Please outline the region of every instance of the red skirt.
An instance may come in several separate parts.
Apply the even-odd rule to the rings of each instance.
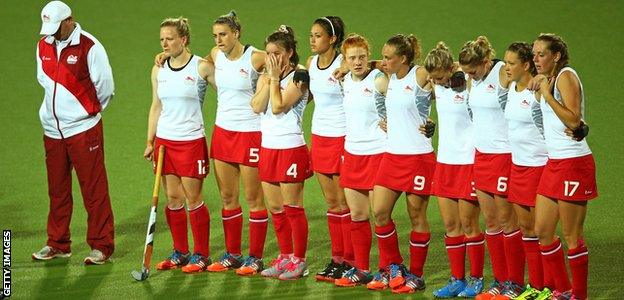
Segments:
[[[473,172],[473,165],[454,165],[437,162],[433,178],[431,190],[432,195],[453,199],[460,199],[472,201],[477,201],[474,189]]]
[[[539,185],[536,193],[554,199],[565,201],[587,201],[596,198],[598,195],[595,173],[595,162],[592,154],[580,157],[561,159],[549,159],[543,171]]]
[[[158,161],[158,150],[161,145],[165,145],[165,151],[163,163],[162,175],[172,174],[181,177],[189,177],[202,179],[206,177],[209,172],[209,164],[208,151],[205,137],[189,141],[172,141],[156,137],[154,145],[154,161]],[[154,163],[154,172],[156,171]]]
[[[508,196],[508,202],[526,206],[534,207],[535,205],[537,190],[544,167],[543,166],[537,167],[519,166],[512,163]]]
[[[303,182],[308,178],[312,176],[312,172],[310,168],[310,159],[307,146],[304,145],[296,148],[284,149],[276,149],[260,148],[260,155],[261,158],[258,167],[259,177],[261,181],[274,183],[283,182],[292,183]]]
[[[259,152],[261,144],[261,131],[247,132],[238,132],[226,130],[215,125],[213,131],[211,140],[210,157],[221,161],[240,164],[252,167],[258,167],[259,157]]]
[[[512,162],[511,157],[511,153],[492,154],[482,153],[476,150],[473,171],[475,184],[475,188],[479,190],[507,197],[509,180]]]
[[[344,148],[345,137],[325,137],[312,134],[311,137],[311,150],[310,148],[311,156],[312,168],[314,172],[325,174],[339,174],[341,170],[341,164]]]
[[[407,155],[402,155],[385,153],[380,163],[378,171],[375,180],[375,185],[382,186],[396,191],[400,191],[412,194],[427,195],[431,195],[431,182],[433,178],[436,162],[435,154],[432,152],[427,154]]]
[[[344,188],[363,190],[372,190],[375,184],[375,178],[381,161],[384,155],[383,153],[372,155],[357,155],[344,151],[344,160],[341,167],[340,186]]]

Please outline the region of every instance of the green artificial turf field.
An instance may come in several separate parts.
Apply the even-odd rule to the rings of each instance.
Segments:
[[[3,68],[0,84],[0,229],[12,229],[12,293],[15,298],[185,298],[328,298],[345,299],[395,297],[388,291],[371,293],[362,287],[345,289],[314,281],[313,276],[294,282],[281,282],[258,277],[240,278],[233,273],[184,275],[180,271],[156,272],[145,282],[134,282],[129,272],[140,267],[153,178],[149,164],[142,157],[151,90],[149,76],[154,54],[159,52],[159,22],[166,17],[186,16],[192,25],[192,52],[204,56],[213,45],[211,27],[214,18],[234,8],[243,24],[242,41],[263,49],[263,39],[280,24],[291,24],[299,39],[300,57],[310,56],[307,37],[312,21],[319,16],[338,15],[345,20],[347,31],[363,34],[373,44],[373,57],[379,57],[383,42],[394,33],[415,33],[422,41],[423,51],[429,51],[439,39],[446,41],[455,55],[463,42],[486,34],[500,55],[512,41],[532,41],[540,32],[554,32],[563,36],[571,50],[571,63],[580,74],[586,93],[586,119],[591,126],[589,142],[595,156],[600,197],[589,205],[585,231],[591,255],[589,288],[591,299],[615,299],[624,279],[624,260],[621,254],[624,244],[620,212],[624,207],[617,193],[622,184],[624,144],[618,129],[623,129],[620,73],[623,65],[616,55],[624,46],[622,37],[624,2],[618,1],[363,1],[119,1],[68,0],[75,19],[102,42],[108,52],[116,84],[116,95],[104,116],[107,166],[116,227],[116,251],[110,264],[86,268],[81,261],[90,250],[85,243],[86,217],[76,180],[74,184],[75,205],[72,225],[73,257],[45,262],[31,262],[30,254],[45,244],[48,201],[41,128],[38,115],[43,93],[35,78],[35,47],[40,27],[39,12],[46,2],[30,0],[2,0],[0,4]],[[326,208],[316,178],[306,182],[305,201],[310,227],[308,258],[311,275],[323,267],[330,255],[325,212]],[[408,297],[430,299],[432,290],[446,283],[449,271],[443,244],[443,229],[433,197],[428,212],[432,230],[432,240],[426,265],[427,290]],[[214,177],[209,175],[202,193],[212,214],[211,249],[213,260],[224,251],[219,196]],[[162,211],[165,200],[161,197],[153,262],[169,255],[171,240]],[[407,236],[409,224],[404,202],[400,201],[394,215],[399,230],[402,253],[408,258]],[[216,103],[214,91],[210,90],[203,105],[208,137],[211,133]],[[273,230],[269,229],[265,257],[273,258],[278,252]],[[308,135],[313,104],[307,108],[305,130]],[[377,252],[374,241],[371,260],[376,266]],[[489,264],[486,258],[486,278],[490,278]],[[243,249],[248,238],[244,232]]]

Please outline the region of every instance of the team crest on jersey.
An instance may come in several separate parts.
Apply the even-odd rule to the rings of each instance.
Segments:
[[[50,61],[51,59],[51,58],[46,56],[42,56],[42,61]]]
[[[520,106],[523,108],[528,108],[530,106],[529,102],[525,99],[524,99],[520,102]]]
[[[495,86],[492,84],[488,84],[485,89],[487,91],[485,92],[491,93],[495,91]]]
[[[365,88],[363,91],[363,95],[366,96],[371,96],[373,93],[373,91],[369,90],[371,89]]]
[[[239,74],[241,77],[248,78],[249,76],[249,72],[246,70],[242,68],[239,70]]]
[[[187,85],[194,85],[196,81],[196,79],[194,77],[190,76],[186,76],[184,80],[184,83]]]
[[[74,55],[69,55],[66,60],[68,64],[76,64],[78,60],[78,56]]]
[[[453,98],[454,103],[459,104],[463,103],[465,99],[465,97],[464,96],[460,94],[456,94]]]
[[[414,88],[412,86],[408,85],[406,85],[403,91],[405,92],[403,93],[412,93],[414,92]]]
[[[336,78],[330,77],[327,80],[328,84],[331,85],[335,85],[339,84],[338,80],[334,79]]]

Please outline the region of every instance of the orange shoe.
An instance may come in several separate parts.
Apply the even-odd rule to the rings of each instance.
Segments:
[[[184,254],[174,249],[173,253],[166,259],[156,265],[157,270],[165,270],[176,269],[184,266],[188,263],[190,255],[190,253],[188,253]]]
[[[342,287],[353,287],[357,285],[366,284],[372,281],[373,278],[370,272],[360,270],[354,267],[353,267],[345,273],[343,277],[335,280],[335,285]]]
[[[243,259],[241,255],[234,255],[227,252],[221,257],[221,259],[213,263],[208,266],[207,271],[212,272],[222,272],[230,270],[239,268],[242,264]]]
[[[373,278],[370,282],[366,284],[366,287],[371,290],[383,290],[387,288],[388,288],[389,279],[389,275],[387,271],[385,269],[381,269],[376,273],[374,274]]]
[[[257,258],[253,256],[250,256],[243,262],[242,266],[237,269],[236,270],[236,274],[237,274],[241,276],[251,276],[256,274],[262,271],[263,269],[263,261],[261,258]]]
[[[405,277],[408,273],[406,267],[401,264],[391,264],[389,267],[390,272],[389,286],[393,289],[397,288],[405,284]]]
[[[182,272],[187,273],[197,273],[202,272],[206,270],[208,265],[210,265],[211,261],[209,257],[205,257],[197,253],[194,253],[190,258],[188,264],[182,267]]]
[[[493,300],[494,297],[501,294],[504,288],[503,284],[496,280],[494,280],[491,285],[487,290],[482,293],[477,295],[474,300]]]

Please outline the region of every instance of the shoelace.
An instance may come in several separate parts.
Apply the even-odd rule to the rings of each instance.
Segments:
[[[284,266],[284,269],[290,272],[295,271],[297,267],[298,267],[301,262],[298,262],[296,263],[291,260]]]
[[[399,275],[402,275],[401,268],[399,265],[391,265],[390,270],[391,277],[393,277],[393,278]]]
[[[247,257],[243,263],[243,266],[250,266],[256,262],[256,259],[254,257],[250,256],[248,258]]]
[[[196,264],[201,260],[201,256],[197,254],[194,254],[190,257],[189,262],[191,264]]]
[[[352,279],[353,276],[356,272],[357,271],[356,268],[353,267],[343,272],[342,277],[343,277],[347,278]]]

